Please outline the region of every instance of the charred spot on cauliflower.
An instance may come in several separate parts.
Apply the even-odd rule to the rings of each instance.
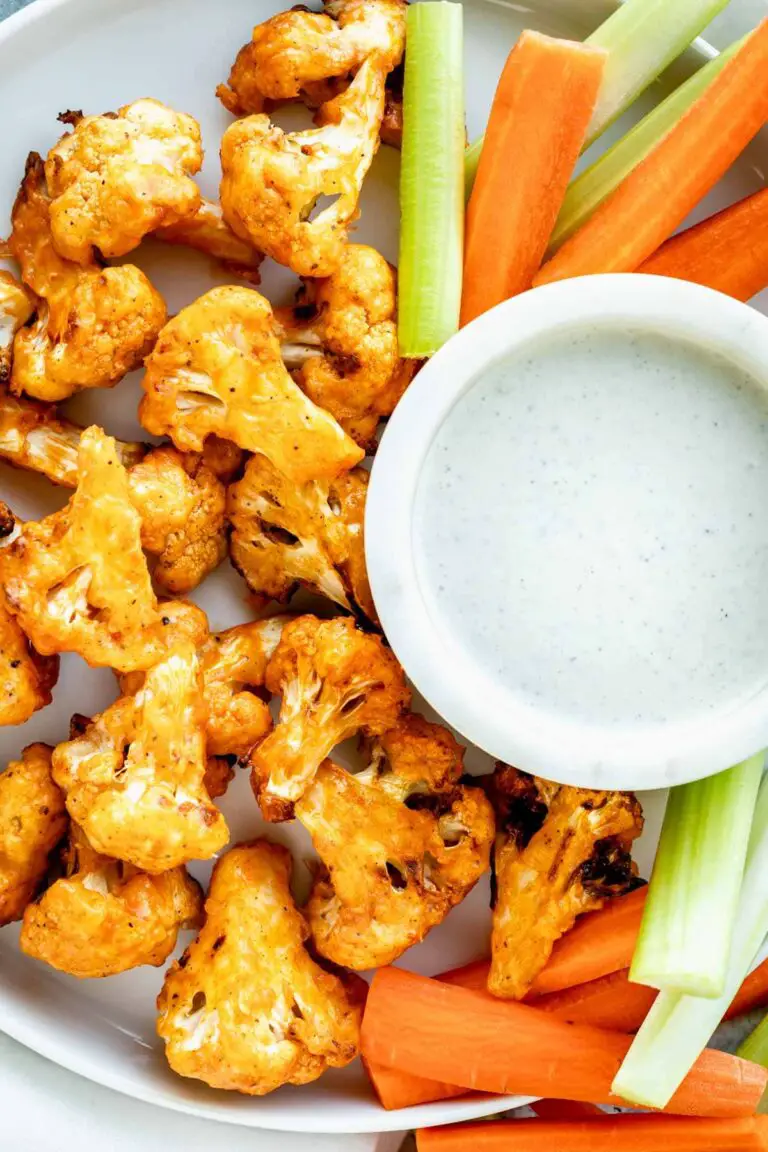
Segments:
[[[364,735],[378,735],[393,727],[411,699],[402,669],[379,637],[362,633],[348,617],[325,621],[305,615],[286,625],[266,671],[265,683],[270,692],[281,695],[280,717],[274,729],[251,754],[252,785],[266,820],[279,821],[291,818],[295,802],[305,793],[323,761],[337,744],[361,731]]]
[[[199,885],[180,867],[152,876],[124,862],[100,854],[91,847],[81,829],[73,825],[66,855],[66,876],[54,881],[38,902],[26,908],[19,945],[24,953],[77,978],[109,977],[142,965],[162,965],[174,949],[179,929],[199,926],[203,899]]]
[[[164,301],[141,270],[130,264],[104,268],[94,258],[77,265],[56,253],[51,238],[50,203],[46,190],[42,159],[32,152],[12,213],[12,231],[8,243],[9,251],[20,266],[22,279],[37,297],[34,322],[18,330],[14,338],[11,389],[43,400],[60,401],[83,389],[112,387],[130,371],[139,367],[151,349],[167,317]]]
[[[341,262],[349,228],[355,219],[362,184],[379,144],[379,130],[384,111],[386,70],[379,56],[368,56],[347,90],[321,106],[316,115],[317,128],[290,133],[283,132],[264,114],[249,116],[232,124],[223,135],[221,147],[222,177],[220,197],[225,219],[236,233],[301,276],[322,277],[331,275]],[[323,206],[322,198],[333,198]]]
[[[136,695],[124,695],[88,724],[83,734],[57,747],[53,754],[53,775],[66,797],[67,809],[95,849],[156,875],[194,859],[209,859],[227,843],[229,833],[223,816],[211,801],[204,784],[206,769],[205,718],[201,673],[193,644],[181,642],[172,653],[148,671]]]
[[[141,545],[141,522],[131,500],[128,476],[118,456],[114,441],[95,426],[82,433],[78,451],[79,485],[66,507],[39,522],[29,522],[0,554],[0,564],[8,606],[36,649],[45,655],[74,650],[93,666],[108,666],[120,671],[146,668],[162,657],[173,634],[186,632],[189,616],[195,618],[200,610],[181,601],[158,605]]]
[[[482,790],[462,783],[463,750],[446,729],[409,713],[392,729],[369,743],[370,766],[355,776],[326,760],[306,792],[296,803],[296,816],[308,830],[321,861],[305,911],[317,951],[332,961],[358,970],[393,963],[405,950],[422,940],[469,892],[487,868],[494,835],[493,811]]]
[[[286,479],[265,457],[256,455],[249,459],[242,479],[230,487],[227,498],[228,517],[231,524],[230,554],[233,565],[243,576],[252,592],[261,599],[286,602],[300,584],[350,610],[358,608],[375,622],[376,616],[367,575],[364,546],[364,513],[369,473],[358,467],[331,481],[312,480],[301,486]]]
[[[180,450],[202,451],[207,437],[214,435],[229,439],[248,451],[262,453],[285,475],[299,484],[316,477],[333,477],[358,463],[362,453],[329,415],[314,405],[293,381],[282,363],[271,306],[260,294],[248,288],[224,287],[211,290],[179,313],[164,328],[153,353],[148,357],[140,413],[141,422],[152,434],[169,436]]]
[[[20,760],[11,762],[0,775],[0,927],[21,918],[27,905],[36,897],[45,880],[51,855],[66,835],[68,823],[63,794],[54,782],[51,773],[51,747],[38,742],[24,749]]]
[[[640,835],[643,826],[642,809],[632,793],[592,791],[554,784],[499,763],[487,787],[497,816],[497,835],[493,857],[495,901],[492,936],[492,957],[488,988],[496,996],[521,1000],[546,964],[556,941],[572,927],[578,915],[600,908],[607,897],[621,894],[636,886],[636,870],[630,855],[633,841]]]
[[[305,944],[308,932],[303,916],[295,906],[290,891],[291,856],[284,847],[263,841],[233,847],[215,866],[205,907],[206,921],[196,940],[169,970],[158,1000],[158,1029],[169,1064],[176,1073],[205,1082],[213,1087],[261,1096],[286,1084],[306,1084],[316,1079],[328,1068],[346,1066],[357,1054],[365,986],[358,977],[329,972],[313,959]]]
[[[105,257],[121,257],[139,245],[143,237],[161,225],[171,225],[197,212],[201,194],[191,177],[200,170],[203,155],[199,125],[190,115],[179,113],[156,100],[145,98],[119,108],[118,113],[64,118],[73,130],[64,134],[48,154],[44,169],[51,198],[50,218],[53,243],[62,257],[82,264],[91,261],[94,248]]]
[[[305,280],[295,307],[278,309],[275,313],[284,360],[296,380],[312,401],[332,414],[344,430],[359,444],[370,451],[375,445],[375,435],[380,419],[391,414],[414,375],[414,363],[398,356],[396,271],[372,248],[351,244],[346,247],[337,270],[327,279]]]

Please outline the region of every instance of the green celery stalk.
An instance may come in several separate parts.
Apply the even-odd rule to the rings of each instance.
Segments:
[[[570,183],[549,246],[549,255],[553,254],[568,238],[580,228],[599,206],[619,185],[632,170],[655,148],[711,83],[726,64],[744,44],[746,36],[706,64],[648,114],[623,137]]]
[[[768,1017],[766,1017],[742,1043],[737,1050],[737,1056],[768,1068]],[[768,1114],[768,1089],[757,1107],[758,1114]]]
[[[726,6],[729,0],[625,0],[585,42],[608,51],[603,81],[585,144],[585,149],[601,135],[699,34]],[[473,183],[482,142],[481,137],[470,147],[474,158],[467,161],[467,180]]]
[[[714,776],[671,789],[637,944],[629,976],[634,983],[706,997],[721,997],[727,980],[732,935],[744,871],[748,839],[765,757],[761,754]]]
[[[435,353],[458,328],[462,281],[464,217],[464,164],[463,10],[461,4],[429,0],[407,8],[407,52],[405,66],[403,132],[400,189],[401,223],[399,265],[399,313],[398,330],[401,356],[421,358]]]
[[[747,864],[740,893],[727,980],[723,995],[717,999],[693,997],[682,993],[664,991],[659,994],[637,1035],[612,1085],[612,1091],[630,1103],[649,1108],[664,1108],[672,1097],[719,1025],[768,933],[768,779],[764,778],[758,794],[747,855]],[[702,940],[702,947],[709,947],[712,935]]]

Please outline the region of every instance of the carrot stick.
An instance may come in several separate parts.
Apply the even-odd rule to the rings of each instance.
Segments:
[[[531,1110],[542,1120],[553,1121],[576,1121],[605,1115],[602,1111],[594,1105],[575,1101],[569,1101],[557,1099],[544,1099],[533,1102],[530,1106]]]
[[[361,1052],[366,1060],[443,1082],[492,1093],[541,1097],[549,1096],[554,1085],[559,1097],[598,1104],[621,1104],[609,1088],[632,1042],[630,1037],[585,1026],[570,1025],[527,1005],[496,1001],[485,994],[455,987],[399,969],[383,968],[376,973],[368,997],[361,1033]],[[768,1070],[718,1051],[705,1050],[666,1109],[673,1114],[726,1117],[752,1114],[768,1082]]]
[[[727,1020],[743,1015],[755,1009],[768,1006],[768,960],[765,960],[746,977],[725,1016]]]
[[[768,1117],[754,1116],[737,1119],[711,1119],[650,1115],[603,1115],[578,1122],[529,1120],[495,1121],[422,1129],[417,1132],[417,1152],[465,1152],[469,1148],[481,1152],[614,1152],[619,1148],[626,1152],[763,1152],[768,1146]]]
[[[745,302],[768,286],[768,188],[765,188],[668,240],[638,268],[638,272],[687,280],[707,286]]]
[[[579,917],[573,929],[556,943],[549,961],[532,986],[529,996],[537,996],[561,990],[629,967],[634,951],[648,889],[643,887],[627,895],[611,900],[602,910]]]
[[[765,19],[687,112],[653,150],[539,272],[533,283],[537,285],[587,274],[635,271],[671,234],[728,169],[768,118],[768,18]]]
[[[594,110],[607,52],[574,42],[555,40],[535,32],[524,31],[509,56],[496,91],[477,174],[467,211],[461,324],[465,324],[498,303],[529,288],[543,258]]]
[[[555,1015],[559,1019],[576,1024],[583,1024],[629,1034],[636,1032],[645,1018],[657,995],[657,990],[638,984],[630,983],[627,968],[592,981],[539,998],[534,1003],[536,1008]]]

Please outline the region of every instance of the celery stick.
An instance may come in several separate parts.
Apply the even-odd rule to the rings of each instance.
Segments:
[[[768,1017],[766,1017],[744,1041],[737,1050],[737,1055],[744,1059],[749,1060],[768,1069]],[[768,1114],[768,1090],[764,1094],[757,1108],[759,1114]]]
[[[464,164],[463,10],[461,4],[432,0],[409,6],[407,13],[407,50],[405,67],[403,133],[400,189],[401,223],[399,266],[399,338],[401,354],[406,357],[424,357],[433,354],[458,328],[462,280],[464,213]]]
[[[719,774],[671,789],[630,976],[633,982],[705,997],[721,997],[727,980],[731,940],[743,875],[748,841],[764,758],[761,754]]]
[[[706,64],[648,114],[623,137],[570,183],[549,246],[549,255],[553,254],[592,214],[638,164],[650,153],[705,90],[726,64],[743,45],[746,37]],[[465,162],[469,161],[469,150]]]
[[[768,931],[768,780],[764,777],[757,798],[747,856],[747,865],[741,890],[732,946],[728,977],[723,995],[717,999],[698,998],[675,992],[664,991],[659,994],[635,1039],[613,1083],[612,1091],[627,1101],[644,1107],[661,1108],[666,1106],[706,1045],[725,1014],[748,971]],[[709,939],[702,942],[703,948],[710,944]]]
[[[729,0],[626,0],[585,42],[608,51],[603,81],[585,144],[585,149],[605,131],[726,6]],[[469,160],[467,170],[467,178],[471,187],[476,171],[476,161]],[[478,156],[483,143],[481,138],[472,144],[469,151]]]

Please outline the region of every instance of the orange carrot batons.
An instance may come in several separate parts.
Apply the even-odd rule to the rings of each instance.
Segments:
[[[668,240],[638,268],[638,272],[688,280],[714,289],[745,302],[768,286],[768,188],[765,188]]]
[[[543,258],[595,106],[606,57],[605,51],[569,41],[556,40],[532,31],[523,32],[506,63],[495,94],[478,171],[467,211],[461,323],[465,324],[498,303],[529,288]]]
[[[653,150],[541,270],[533,282],[537,285],[587,274],[635,271],[675,230],[683,220],[728,169],[768,118],[768,21],[767,17],[688,111]]]

